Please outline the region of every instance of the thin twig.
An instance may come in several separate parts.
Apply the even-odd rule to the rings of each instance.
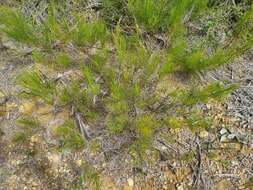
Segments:
[[[177,150],[170,145],[159,139],[157,141],[166,147],[166,148],[171,149],[177,153],[178,154],[179,154],[178,150]]]
[[[233,174],[214,174],[213,176],[223,177],[230,178],[235,178],[239,179],[241,178],[237,175]]]
[[[90,140],[91,139],[90,135],[88,131],[89,127],[88,125],[84,123],[81,117],[80,113],[76,112],[75,111],[74,115],[76,122],[77,125],[82,135],[86,140]]]
[[[199,137],[197,134],[196,137],[197,151],[196,155],[197,159],[197,163],[196,165],[197,169],[195,171],[194,180],[193,178],[194,183],[193,183],[195,187],[198,187],[199,185],[200,180],[202,180],[202,176],[201,172],[202,168],[202,153],[201,146],[199,141]]]

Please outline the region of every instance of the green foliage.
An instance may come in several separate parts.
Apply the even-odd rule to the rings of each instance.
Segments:
[[[164,124],[170,128],[174,129],[183,128],[181,127],[185,126],[185,122],[183,118],[173,117],[170,116],[163,119],[165,120],[162,122],[166,123]]]
[[[170,1],[162,0],[128,0],[130,1],[120,0],[113,1],[111,0],[105,0],[103,3],[103,16],[108,23],[115,25],[119,22],[123,24],[133,24],[134,20],[147,31],[149,32],[166,31],[169,26],[175,28],[173,29],[181,28],[183,22],[183,18],[186,14],[191,12],[191,16],[195,15],[206,8],[207,2],[206,0],[179,0],[181,1],[175,0]]]
[[[42,40],[39,45],[31,40],[27,40],[28,35],[15,38],[16,40],[39,47],[37,51],[33,53],[33,59],[37,62],[50,62],[63,66],[63,70],[71,66],[80,72],[80,76],[70,76],[66,82],[60,79],[53,82],[41,73],[36,71],[24,71],[17,79],[18,84],[24,88],[27,95],[41,98],[47,103],[51,103],[68,108],[73,112],[81,113],[89,122],[99,122],[104,124],[108,132],[115,133],[129,132],[133,138],[133,146],[142,152],[151,147],[155,132],[164,127],[174,129],[187,127],[195,133],[210,126],[210,120],[198,108],[198,103],[207,103],[210,99],[221,100],[235,89],[236,85],[226,86],[216,83],[200,87],[199,85],[182,87],[179,86],[172,94],[169,88],[174,88],[173,84],[169,83],[167,89],[162,89],[160,94],[160,84],[165,82],[167,75],[175,78],[180,74],[194,75],[198,71],[213,68],[230,62],[251,48],[253,44],[252,25],[252,7],[243,14],[232,26],[233,30],[232,38],[228,38],[225,44],[209,48],[209,44],[191,43],[189,37],[189,26],[194,19],[199,19],[198,15],[206,10],[210,9],[206,0],[174,0],[170,1],[160,0],[132,0],[128,1],[120,0],[105,0],[102,4],[102,17],[87,18],[77,14],[64,21],[53,6],[49,7],[48,15],[44,22],[33,28],[19,15],[25,33],[37,31]],[[62,148],[69,148],[80,149],[84,147],[85,143],[71,121],[56,129],[55,133],[60,139]],[[163,47],[152,46],[148,45],[159,37],[162,31],[166,37]],[[4,32],[8,35],[8,30],[13,28],[4,23]],[[111,24],[117,26],[110,30],[105,26]],[[24,139],[24,134],[20,134],[17,139]],[[208,32],[204,32],[204,38],[208,38]],[[72,49],[77,54],[71,55]],[[81,64],[70,64],[75,61]],[[14,14],[8,12],[3,15]]]
[[[67,104],[69,104],[81,101],[78,99],[82,97],[82,92],[79,87],[77,82],[73,82],[73,84],[71,84],[68,88],[64,88],[63,90],[59,92],[60,96],[60,99],[62,103],[66,105]]]
[[[112,92],[111,93],[111,98],[108,102],[107,109],[109,113],[107,117],[107,126],[110,131],[115,132],[122,132],[127,125],[128,123],[129,118],[128,114],[129,110],[129,106],[127,100],[124,100],[124,89],[120,88],[117,84],[113,84],[111,88]]]
[[[181,160],[188,162],[192,161],[194,158],[194,152],[190,152],[192,151],[188,152],[183,155],[182,156],[180,159]]]
[[[17,124],[19,128],[17,132],[15,132],[12,138],[12,141],[15,143],[24,143],[29,141],[32,135],[36,133],[40,126],[40,124],[35,118],[25,115],[24,116],[17,120]]]
[[[72,42],[79,46],[83,46],[92,45],[98,41],[103,43],[107,36],[107,32],[106,27],[103,21],[99,20],[92,22],[88,22],[87,19],[82,18],[77,15],[74,25],[70,21],[63,18],[59,18],[58,12],[53,4],[51,4],[48,10],[48,14],[45,20],[42,24],[38,25],[32,24],[33,22],[26,19],[20,14],[8,7],[0,7],[0,23],[3,27],[0,32],[4,32],[8,36],[20,42],[40,47],[50,52],[57,42],[65,43]]]
[[[77,130],[75,125],[73,121],[69,120],[71,121],[64,122],[66,123],[61,126],[58,126],[55,130],[54,132],[57,137],[59,138],[60,145],[59,146],[60,149],[74,149],[76,150],[84,148],[86,143],[81,135]]]
[[[237,23],[235,23],[233,35],[231,37],[224,46],[218,47],[212,51],[214,52],[210,54],[206,53],[209,51],[205,48],[201,48],[196,51],[193,51],[184,55],[188,56],[181,62],[183,68],[191,72],[195,72],[195,71],[213,68],[217,67],[221,65],[226,64],[232,61],[236,58],[242,55],[252,47],[252,25],[253,5],[251,5],[249,9],[239,18]]]
[[[72,33],[72,38],[74,43],[78,46],[83,46],[92,45],[99,41],[103,43],[106,40],[107,36],[106,26],[105,26],[104,22],[100,21],[101,20],[96,20],[92,22],[88,22],[87,20],[83,18],[79,18],[76,25],[74,29],[71,33]]]
[[[99,140],[98,139],[94,139],[92,140],[91,140],[89,144],[89,148],[90,152],[92,152],[94,154],[98,154],[99,153],[101,149],[101,145]]]
[[[88,95],[90,95],[90,97],[94,97],[98,95],[99,95],[100,91],[100,86],[96,81],[96,77],[92,71],[89,67],[85,67],[83,70],[83,72],[84,78],[87,84],[87,90],[86,90]]]
[[[135,123],[134,121],[134,126],[136,130],[138,136],[137,145],[138,150],[141,151],[148,149],[150,146],[151,141],[154,133],[156,129],[160,127],[158,122],[157,121],[152,115],[145,114],[137,117]]]
[[[50,67],[56,69],[57,71],[59,67],[60,68],[59,70],[69,69],[73,64],[74,62],[73,58],[67,53],[63,52],[54,52],[52,51],[49,56],[46,52],[42,52],[35,50],[32,53],[32,58],[35,63],[43,64]]]
[[[0,28],[0,32],[4,32],[5,33],[11,38],[19,42],[26,43],[34,45],[38,44],[39,40],[33,25],[26,19],[20,14],[16,11],[8,7],[0,6],[0,25],[4,26]]]
[[[233,6],[238,5],[249,5],[251,4],[251,0],[238,0],[234,1],[220,0],[209,0],[209,6],[216,6],[224,4],[222,5],[226,6],[233,5]]]
[[[109,130],[110,131],[114,133],[119,133],[121,132],[126,128],[129,121],[128,115],[126,114],[121,114],[114,116],[115,115],[109,116],[108,117],[106,123],[107,123],[107,127]]]
[[[142,26],[148,31],[156,31],[160,29],[162,28],[160,27],[165,27],[165,30],[168,24],[169,4],[169,2],[165,0],[131,0],[129,1],[128,2],[128,7],[130,11],[134,16],[136,19],[138,24]]]
[[[200,131],[209,127],[210,127],[210,122],[209,118],[205,117],[203,117],[203,114],[199,113],[195,111],[196,112],[194,112],[187,117],[186,121],[187,125],[190,129],[191,131],[196,132],[200,132]]]
[[[204,103],[208,103],[206,102],[211,99],[220,100],[225,97],[229,94],[236,89],[236,85],[234,85],[224,86],[219,83],[214,83],[202,88],[196,88],[194,87],[189,90],[184,90],[180,92],[175,92],[179,98],[181,102],[185,105],[190,106],[194,105],[200,102]]]
[[[95,113],[95,108],[93,102],[93,96],[89,95],[88,93],[89,89],[85,89],[80,87],[80,85],[78,81],[74,81],[73,83],[68,86],[58,90],[59,97],[60,103],[66,106],[73,106],[75,109],[75,111],[83,113],[84,116],[88,118],[95,118],[97,115],[96,111]]]
[[[88,69],[92,69],[95,73],[99,73],[107,71],[106,70],[105,65],[108,60],[108,55],[109,55],[107,51],[108,50],[98,50],[96,54],[91,56],[90,59],[90,61],[88,65],[86,65],[90,68]],[[106,76],[107,73],[103,73],[103,76]]]
[[[91,189],[89,188],[96,190],[100,190],[101,188],[101,183],[99,174],[96,170],[96,169],[91,166],[87,163],[83,163],[81,166],[82,175],[81,176],[79,182],[73,189],[74,190],[81,190],[85,188],[86,190],[86,188]]]
[[[45,62],[45,58],[43,54],[40,52],[35,50],[35,51],[32,52],[32,59],[36,62],[42,63]]]
[[[213,83],[201,88],[199,87],[193,87],[189,89],[177,90],[169,94],[173,99],[172,104],[179,109],[175,109],[177,114],[173,116],[168,116],[164,117],[162,123],[170,128],[174,129],[178,128],[187,127],[194,132],[198,132],[211,126],[211,118],[204,115],[199,108],[195,108],[198,103],[206,103],[212,99],[220,101],[229,94],[234,91],[238,87],[235,85],[231,85],[225,86],[218,83]]]
[[[184,25],[184,20],[183,20],[186,15],[190,13],[190,9],[192,11],[190,16],[197,14],[197,13],[205,8],[207,1],[205,0],[178,0],[172,0],[170,6],[169,17],[168,21],[170,30],[172,33],[171,38],[175,38],[176,40],[175,40],[171,39],[174,41],[179,40],[185,35],[186,29]]]
[[[50,49],[52,48],[53,44],[58,37],[59,37],[60,33],[60,26],[57,21],[56,18],[55,12],[52,6],[49,8],[49,12],[47,17],[46,20],[41,27],[41,31],[43,34],[43,42],[44,46]]]
[[[160,57],[159,57],[157,52],[152,53],[147,49],[144,46],[138,39],[138,36],[134,36],[128,42],[126,37],[122,36],[121,32],[117,26],[114,36],[114,42],[116,49],[116,59],[118,62],[120,71],[118,72],[117,68],[112,68],[112,76],[117,78],[110,79],[107,82],[110,90],[110,94],[106,102],[107,112],[108,110],[107,122],[106,122],[109,129],[114,132],[120,132],[127,127],[131,127],[131,118],[136,116],[136,110],[140,106],[144,107],[147,102],[143,101],[142,92],[147,94],[146,99],[153,99],[154,94],[150,93],[149,96],[144,89],[148,87],[153,82],[151,78],[157,78],[158,77],[157,73],[159,66]]]
[[[64,67],[69,67],[71,65],[72,61],[68,54],[64,53],[58,53],[56,56],[55,61],[57,65]]]
[[[39,72],[31,70],[25,70],[27,71],[23,71],[16,79],[17,83],[25,89],[22,93],[27,96],[32,97],[37,97],[45,101],[46,103],[51,104],[53,103],[53,101],[55,90],[56,87],[54,82],[49,80],[46,76]]]
[[[28,133],[22,132],[17,132],[13,135],[12,140],[12,142],[16,143],[20,143],[21,142],[22,143],[28,141],[29,137],[27,134]]]
[[[39,31],[41,35],[41,40],[40,45],[46,50],[52,50],[56,43],[60,41],[60,42],[65,43],[71,41],[71,30],[72,24],[63,17],[59,17],[58,13],[54,4],[50,4],[49,8],[48,9],[48,14],[44,22],[39,26],[38,25]]]
[[[117,25],[120,20],[121,20],[122,23],[126,23],[127,24],[131,23],[130,15],[128,10],[127,7],[127,1],[123,0],[106,0],[102,1],[102,15],[104,19],[109,26],[113,26]]]
[[[197,43],[194,42],[193,46],[188,43],[187,28],[182,20],[189,9],[193,5],[192,17],[194,18],[201,12],[206,9],[207,1],[192,1],[190,4],[190,1],[184,1],[184,3],[180,3],[176,2],[171,8],[171,14],[170,16],[171,20],[169,26],[170,36],[170,47],[168,50],[166,55],[168,62],[164,64],[164,69],[169,71],[173,70],[175,72],[180,71],[189,72],[193,73],[200,70],[211,69],[230,62],[236,58],[243,54],[247,51],[252,47],[252,6],[246,11],[242,13],[242,16],[238,14],[237,17],[239,17],[235,23],[232,22],[234,31],[232,35],[231,34],[227,35],[226,43],[219,46],[210,43],[214,43],[214,40],[205,41],[205,38],[209,38],[210,36],[209,32],[206,32],[206,36],[201,38],[201,40]],[[221,22],[219,19],[223,18],[226,13],[222,13],[219,18],[218,15],[213,22]],[[219,13],[219,9],[210,9],[211,13],[215,12]],[[223,19],[222,21],[221,25],[225,25]],[[212,25],[211,20],[208,25]],[[202,22],[206,22],[207,18]],[[231,21],[227,21],[231,25]],[[212,28],[212,26],[208,26],[208,28]]]
[[[168,127],[172,129],[179,129],[184,127],[188,127],[192,132],[199,132],[204,129],[209,128],[211,123],[209,118],[206,116],[204,117],[203,113],[200,112],[200,110],[191,110],[191,112],[189,113],[181,113],[181,117],[169,116],[164,118],[162,123],[166,125]]]

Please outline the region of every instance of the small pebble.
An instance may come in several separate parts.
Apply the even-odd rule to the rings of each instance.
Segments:
[[[127,181],[129,186],[133,186],[134,184],[134,182],[132,178],[128,178]]]
[[[228,142],[228,138],[224,135],[222,137],[221,135],[220,142]]]
[[[234,134],[230,134],[226,137],[230,140],[232,140],[236,138],[236,135]]]
[[[220,134],[223,135],[227,133],[228,133],[227,129],[223,128],[220,130]]]

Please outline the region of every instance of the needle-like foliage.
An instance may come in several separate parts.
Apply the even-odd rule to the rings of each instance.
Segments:
[[[55,89],[55,85],[53,81],[51,81],[44,75],[38,71],[29,70],[25,70],[27,71],[24,71],[18,76],[16,80],[18,84],[22,86],[24,89],[25,90],[21,93],[23,94],[32,97],[38,97],[43,100],[47,103],[52,104],[53,102],[54,95]]]
[[[62,125],[56,128],[54,132],[57,137],[59,140],[59,148],[62,149],[76,149],[76,150],[84,148],[85,144],[85,142],[83,138],[76,128],[73,121],[67,121]]]
[[[25,116],[23,116],[17,120],[17,124],[19,128],[14,134],[12,138],[12,141],[15,143],[25,143],[29,141],[32,135],[36,134],[37,131],[40,130],[40,123],[36,120],[38,119],[32,118],[34,117],[23,115]]]
[[[16,11],[13,10],[8,7],[6,7],[2,6],[1,8],[0,6],[0,25],[2,25],[2,27],[0,27],[0,31],[4,32],[5,33],[10,37],[19,42],[31,44],[36,45],[34,44],[38,44],[39,40],[38,36],[37,36],[33,26],[32,23],[31,23],[20,14]]]
[[[159,130],[163,128],[175,129],[180,128],[189,129],[197,133],[211,125],[211,121],[199,107],[199,104],[204,104],[213,99],[217,101],[221,100],[235,89],[236,85],[224,85],[216,83],[201,86],[191,84],[191,76],[195,77],[196,72],[214,68],[229,63],[242,55],[253,46],[252,20],[253,16],[253,5],[249,6],[231,26],[232,34],[226,37],[224,44],[213,46],[190,43],[189,34],[189,26],[193,20],[198,20],[205,11],[212,9],[207,0],[173,0],[169,1],[161,0],[119,0],[115,1],[105,0],[102,4],[102,17],[85,17],[76,13],[70,20],[61,18],[53,6],[49,7],[47,18],[38,26],[29,24],[24,17],[16,13],[10,8],[2,7],[0,22],[3,33],[16,40],[30,45],[34,45],[37,49],[33,53],[34,60],[39,63],[52,63],[58,66],[63,66],[62,70],[71,71],[65,76],[51,80],[42,73],[35,71],[24,71],[17,79],[18,84],[23,87],[27,95],[37,97],[51,104],[69,109],[74,117],[76,112],[92,125],[99,123],[112,135],[122,133],[131,135],[132,145],[143,153],[152,146],[152,139]],[[82,137],[74,128],[74,122],[58,127],[55,134],[61,139],[62,147],[82,148],[84,144]],[[169,78],[177,79],[186,75],[187,84],[183,83],[175,87],[171,81],[165,81]],[[161,33],[165,36],[164,45],[162,46],[156,44]],[[168,84],[165,88],[160,85],[164,83]],[[43,40],[37,40],[38,35]]]

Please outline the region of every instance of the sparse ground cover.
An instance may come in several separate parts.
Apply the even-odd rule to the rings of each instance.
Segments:
[[[0,8],[0,35],[1,39],[0,54],[0,101],[1,135],[0,146],[3,150],[0,154],[0,189],[164,189],[252,189],[252,101],[253,103],[251,49],[253,41],[252,30],[253,4],[249,1],[223,1],[183,0],[177,1],[153,0],[137,1],[106,0],[101,2],[97,1],[43,1],[3,2]]]

